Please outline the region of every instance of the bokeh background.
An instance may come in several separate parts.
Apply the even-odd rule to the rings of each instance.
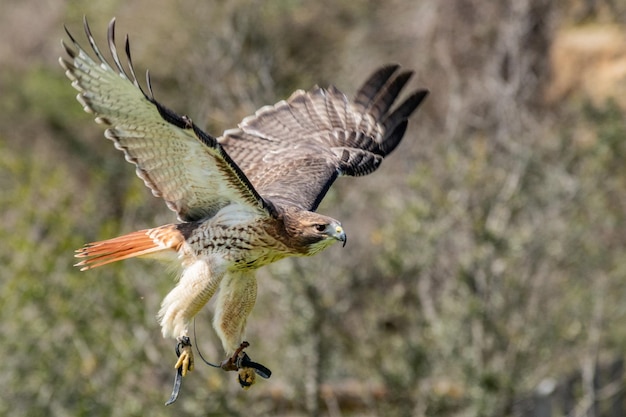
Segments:
[[[0,24],[0,415],[23,416],[507,416],[520,415],[520,405],[540,387],[557,386],[575,371],[583,376],[570,404],[583,416],[598,395],[598,368],[625,355],[626,336],[626,4],[618,0],[422,0],[120,1],[2,0]],[[104,43],[107,23],[115,15],[119,39],[129,32],[136,70],[150,69],[157,99],[216,135],[259,107],[287,97],[294,89],[333,84],[350,96],[375,67],[392,61],[417,71],[410,88],[428,88],[432,93],[411,122],[404,141],[375,174],[361,179],[339,179],[319,210],[343,221],[350,239],[346,248],[337,246],[311,259],[282,261],[259,272],[259,299],[248,325],[251,357],[273,369],[273,377],[243,392],[233,375],[200,365],[185,381],[178,403],[163,407],[172,387],[174,355],[172,341],[162,339],[155,316],[176,275],[153,261],[132,260],[82,274],[73,267],[73,250],[88,242],[174,221],[174,214],[153,197],[79,104],[58,63],[65,24],[83,44],[82,17],[87,16],[97,39]],[[224,355],[210,325],[211,307],[197,317],[198,346],[206,357],[217,362]],[[602,391],[607,398],[623,392],[618,374],[616,390]]]

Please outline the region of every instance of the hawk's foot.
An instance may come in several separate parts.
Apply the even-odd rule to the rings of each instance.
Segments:
[[[193,353],[191,349],[191,343],[189,337],[185,336],[179,338],[175,349],[178,359],[175,366],[176,370],[174,385],[172,393],[169,400],[165,404],[166,406],[172,404],[177,400],[182,382],[182,378],[190,371],[193,370],[194,364]]]
[[[261,364],[251,361],[249,356],[244,351],[245,348],[249,347],[249,342],[244,341],[231,357],[223,361],[219,366],[225,371],[238,371],[238,380],[242,388],[246,389],[255,383],[256,375],[258,375],[266,379],[271,376],[271,371]]]
[[[192,349],[192,345],[188,336],[183,336],[178,339],[178,343],[176,346],[176,352],[178,359],[175,365],[175,369],[181,369],[182,377],[186,376],[188,372],[192,371],[194,367],[194,358]]]
[[[238,381],[241,387],[245,390],[249,389],[256,381],[256,374],[252,368],[244,367],[239,369],[238,374]]]

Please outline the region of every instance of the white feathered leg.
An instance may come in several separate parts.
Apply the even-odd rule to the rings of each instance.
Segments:
[[[224,271],[216,268],[214,259],[198,259],[185,268],[177,285],[164,299],[158,316],[162,329],[163,337],[176,337],[180,350],[180,354],[175,367],[178,368],[182,367],[182,375],[184,376],[193,369],[193,354],[188,335],[188,328],[191,320],[210,299],[217,289],[224,275]]]
[[[243,339],[247,317],[250,313],[256,301],[257,289],[256,279],[253,271],[227,273],[221,283],[217,301],[214,322],[214,327],[223,344],[224,349],[229,356],[221,365],[225,371],[237,371],[239,382],[245,390],[255,383],[256,370],[248,366],[254,365],[258,367],[261,366],[250,361],[248,356],[243,351],[248,345]],[[266,378],[269,377],[270,372],[263,367],[267,372]]]
[[[222,280],[219,291],[213,325],[220,339],[227,354],[231,355],[239,348],[242,341],[247,318],[255,304],[257,292],[257,284],[254,272],[247,271],[245,272],[228,272]]]

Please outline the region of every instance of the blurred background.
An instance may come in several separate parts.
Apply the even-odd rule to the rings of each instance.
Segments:
[[[618,416],[624,405],[623,359],[626,342],[626,3],[618,0],[412,0],[130,1],[3,0],[0,16],[0,238],[0,415],[23,416],[522,416]],[[247,391],[240,390],[234,375],[197,364],[174,406],[163,407],[173,385],[174,342],[162,339],[155,316],[176,275],[153,261],[132,260],[82,274],[74,267],[73,251],[84,243],[174,221],[175,216],[147,190],[102,131],[81,108],[58,63],[65,24],[84,46],[82,15],[88,16],[96,40],[104,43],[108,20],[117,16],[118,39],[129,32],[137,72],[150,68],[156,98],[216,136],[262,106],[287,97],[294,89],[333,84],[350,96],[376,67],[393,61],[417,72],[409,88],[428,88],[432,93],[411,122],[404,141],[375,174],[362,179],[346,178],[338,180],[318,211],[342,220],[350,238],[347,247],[336,246],[314,258],[282,261],[259,271],[259,299],[247,326],[251,357],[275,372]],[[197,344],[206,358],[218,362],[224,355],[211,327],[211,307],[197,316]]]

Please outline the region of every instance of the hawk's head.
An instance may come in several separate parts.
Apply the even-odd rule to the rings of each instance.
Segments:
[[[284,215],[284,220],[285,230],[292,245],[298,248],[299,252],[307,256],[313,255],[318,252],[326,248],[337,241],[341,241],[345,247],[347,239],[346,235],[339,221],[329,217],[314,212],[299,210],[289,210]]]

